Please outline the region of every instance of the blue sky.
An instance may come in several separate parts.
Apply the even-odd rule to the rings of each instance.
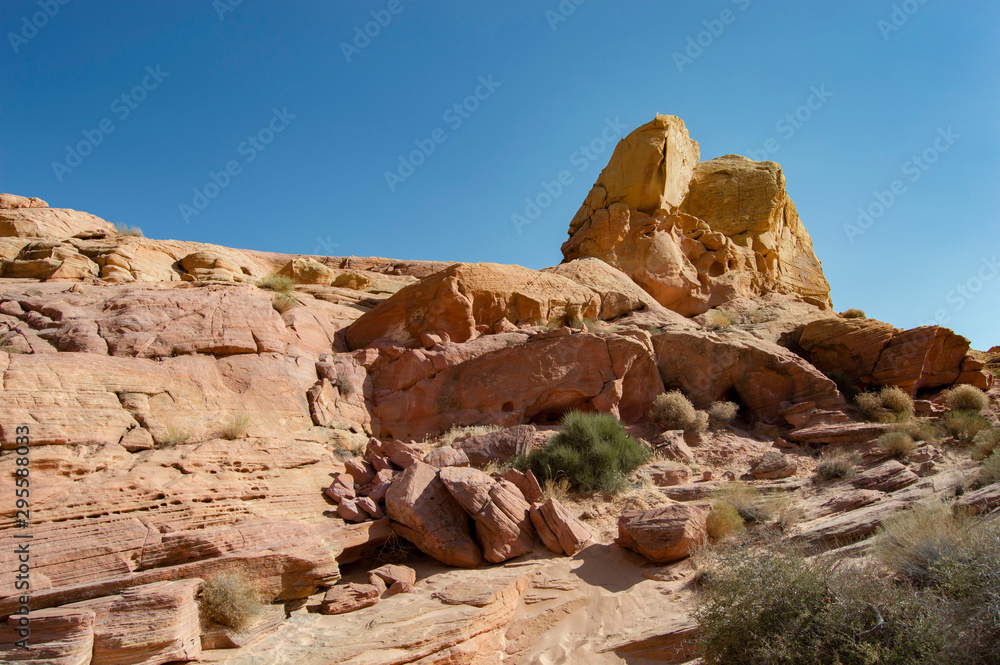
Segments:
[[[261,0],[5,0],[0,7],[0,188],[144,228],[145,235],[283,252],[514,263],[538,269],[558,262],[569,221],[610,155],[612,128],[639,126],[659,112],[683,117],[706,159],[731,152],[778,161],[832,286],[835,308],[857,307],[903,328],[938,320],[970,338],[978,349],[1000,344],[1000,185],[999,4],[991,2],[849,0],[837,3],[748,0],[678,1],[520,0],[492,3],[410,0],[265,2]],[[511,215],[524,215],[531,199],[542,206],[518,234]]]

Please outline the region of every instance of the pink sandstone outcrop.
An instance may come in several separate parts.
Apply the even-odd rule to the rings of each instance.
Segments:
[[[686,558],[693,550],[707,539],[706,519],[711,510],[711,506],[700,504],[672,504],[644,511],[640,510],[622,512],[618,521],[619,534],[616,543],[623,547],[633,550],[650,561],[657,563],[668,563]]]
[[[785,189],[785,179],[780,167],[772,162],[756,162],[732,154],[698,164],[699,150],[680,118],[659,115],[620,142],[608,164],[570,224],[570,239],[562,246],[566,262],[593,256],[623,271],[662,305],[689,317],[735,298],[773,292],[798,294],[819,306],[830,307],[829,289],[809,237]]]

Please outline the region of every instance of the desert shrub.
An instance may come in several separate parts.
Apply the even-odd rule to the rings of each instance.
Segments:
[[[405,539],[390,531],[389,535],[385,542],[378,546],[374,551],[373,558],[376,566],[381,566],[387,564],[405,564],[419,557],[423,554],[417,547]]]
[[[994,450],[985,460],[980,469],[978,476],[979,483],[983,485],[988,485],[1000,481],[1000,450]]]
[[[950,506],[941,501],[908,509],[897,511],[884,520],[874,541],[872,553],[893,571],[920,585],[932,584],[938,580],[938,567],[943,560],[954,555],[969,536],[974,522],[967,517],[953,514]]]
[[[990,421],[975,411],[948,411],[942,418],[942,423],[949,433],[956,439],[963,442],[972,442],[979,433],[992,429]]]
[[[276,292],[272,297],[272,306],[280,315],[302,304],[294,297],[286,293],[280,292]]]
[[[212,621],[220,625],[236,629],[244,628],[263,610],[263,603],[259,592],[243,572],[220,574],[207,580],[202,589],[202,603],[206,616]]]
[[[588,318],[582,319],[582,324],[589,332],[597,334],[607,334],[615,332],[617,330],[617,326],[600,319]]]
[[[716,500],[731,505],[738,513],[745,522],[765,523],[771,516],[767,502],[758,488],[740,481],[731,481],[720,485],[713,495]]]
[[[713,501],[712,508],[706,520],[708,534],[712,541],[720,541],[732,535],[745,531],[745,520],[733,505],[725,501]]]
[[[900,431],[891,431],[883,434],[878,438],[878,445],[892,457],[900,459],[904,459],[917,448],[913,439],[907,433]]]
[[[143,237],[143,233],[140,227],[136,226],[130,226],[126,224],[115,224],[115,229],[118,234],[122,236]]]
[[[706,327],[711,330],[715,330],[727,327],[733,324],[734,321],[732,316],[728,313],[722,310],[712,310],[707,312],[705,317],[706,323]]]
[[[937,425],[927,418],[914,418],[902,423],[896,424],[893,428],[894,431],[902,432],[908,435],[915,441],[934,442],[944,437],[945,433],[941,427]]]
[[[855,319],[867,319],[866,313],[862,310],[857,308],[851,308],[839,314],[842,318]]]
[[[295,285],[295,281],[289,276],[273,273],[261,278],[258,282],[259,288],[287,294],[293,292]]]
[[[349,377],[346,374],[338,373],[333,383],[340,393],[342,395],[346,397],[354,394],[355,388]]]
[[[974,386],[965,384],[955,386],[946,393],[945,400],[947,405],[950,410],[957,411],[969,411],[977,413],[981,413],[988,405],[988,399],[985,393]]]
[[[973,459],[982,460],[988,457],[1000,444],[1000,430],[990,428],[980,432],[975,435],[973,439],[974,448],[973,453]]]
[[[522,466],[531,470],[541,480],[567,478],[572,486],[585,490],[602,490],[611,494],[619,492],[626,485],[626,476],[647,460],[650,454],[648,449],[628,434],[621,422],[607,414],[571,411],[564,416],[561,431],[554,435],[544,447],[533,450],[520,462]]]
[[[825,371],[826,376],[837,385],[838,390],[849,400],[855,400],[862,391],[858,385],[856,377],[840,370]]]
[[[434,444],[435,447],[450,446],[458,439],[465,436],[479,436],[504,429],[502,427],[494,425],[475,425],[473,426],[453,426],[447,432],[440,436]]]
[[[570,485],[568,478],[563,477],[558,479],[549,478],[545,480],[542,486],[543,493],[546,498],[551,498],[557,501],[562,502],[566,501],[569,495]]]
[[[824,450],[819,457],[815,475],[822,480],[829,480],[849,478],[856,474],[858,465],[862,462],[861,456],[856,452],[850,452],[837,448]]]
[[[729,541],[702,557],[702,590],[693,613],[701,628],[699,639],[702,659],[706,665],[863,665],[933,663],[948,647],[948,637],[935,623],[931,606],[922,604],[919,595],[862,565],[824,558],[812,560],[786,546],[774,545],[762,547],[743,540]]]
[[[658,395],[648,415],[651,420],[658,425],[668,429],[682,429],[688,432],[695,433],[704,431],[707,427],[709,418],[707,413],[696,410],[690,400],[677,389]]]
[[[252,423],[250,416],[246,414],[234,414],[221,425],[220,432],[221,437],[230,440],[242,438],[246,435]]]
[[[912,397],[897,386],[885,386],[878,393],[872,392],[859,393],[855,398],[855,402],[864,418],[869,421],[876,422],[903,422],[907,420],[913,415],[914,409]]]
[[[739,410],[739,405],[730,401],[717,401],[712,404],[708,410],[708,414],[710,423],[713,428],[722,428],[728,426],[731,421],[735,418]]]

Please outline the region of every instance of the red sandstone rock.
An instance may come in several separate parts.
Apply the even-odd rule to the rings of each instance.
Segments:
[[[697,504],[674,504],[643,511],[625,511],[618,520],[619,535],[615,542],[621,546],[635,551],[650,561],[657,563],[667,563],[686,558],[696,546],[707,538],[706,518],[711,509],[710,506]]]
[[[325,594],[319,609],[321,614],[332,615],[347,613],[371,606],[379,602],[381,594],[375,586],[363,584],[350,583],[346,585],[331,587]]]

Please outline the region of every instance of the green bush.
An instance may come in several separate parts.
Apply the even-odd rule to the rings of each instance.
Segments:
[[[758,488],[740,481],[730,481],[720,485],[713,495],[716,500],[729,504],[735,509],[743,520],[747,522],[764,523],[772,516],[763,495]]]
[[[945,427],[954,438],[963,442],[972,442],[979,433],[992,429],[990,421],[975,411],[949,411],[944,414],[942,421]]]
[[[602,490],[614,495],[625,487],[627,475],[644,463],[650,456],[650,451],[627,433],[621,422],[606,414],[571,411],[564,416],[561,431],[554,435],[544,447],[531,451],[527,457],[517,462],[520,467],[530,469],[541,481],[567,478],[574,487],[584,490]]]
[[[974,386],[965,384],[955,386],[947,392],[945,399],[947,405],[950,410],[957,411],[969,411],[977,413],[981,413],[988,405],[988,398],[982,391]]]
[[[914,407],[912,397],[897,386],[885,386],[878,393],[870,392],[864,392],[856,396],[855,401],[863,417],[868,421],[889,423],[894,422],[905,422],[914,414]]]
[[[913,418],[903,423],[899,423],[894,426],[892,430],[903,432],[910,436],[915,441],[934,442],[943,438],[946,434],[941,427],[937,425],[927,418]]]
[[[648,415],[650,419],[656,424],[667,429],[682,429],[690,433],[703,432],[708,426],[708,414],[702,411],[698,411],[684,394],[677,390],[673,390],[656,396],[653,406]]]
[[[221,574],[207,580],[202,589],[202,603],[206,616],[215,623],[238,630],[246,627],[264,608],[259,592],[243,573],[235,572]]]
[[[711,426],[716,429],[720,429],[728,426],[733,419],[737,416],[739,409],[739,405],[730,401],[717,401],[712,404],[708,410],[708,414]]]
[[[916,449],[916,445],[911,436],[901,431],[892,431],[882,434],[878,439],[878,445],[892,457],[900,459],[904,459]]]
[[[857,468],[863,458],[856,452],[850,452],[837,448],[824,450],[819,456],[816,471],[817,477],[822,480],[831,480],[849,478],[856,474]]]

